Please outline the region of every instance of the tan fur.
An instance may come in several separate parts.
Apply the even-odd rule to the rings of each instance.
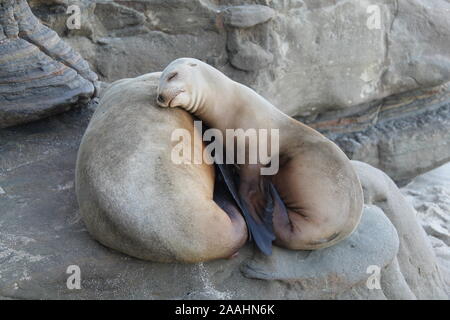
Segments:
[[[224,133],[226,129],[280,129],[280,171],[271,178],[288,210],[289,222],[284,221],[275,215],[273,220],[276,239],[275,244],[291,249],[317,249],[330,246],[349,236],[355,229],[361,218],[363,206],[363,197],[361,185],[354,170],[345,154],[332,142],[316,131],[287,116],[265,99],[249,88],[230,79],[214,68],[196,59],[184,58],[173,61],[163,72],[157,93],[166,101],[158,103],[164,107],[181,107],[191,112],[211,127],[219,129]]]
[[[193,117],[182,110],[169,111],[156,107],[156,90],[160,73],[152,73],[135,78],[117,81],[106,90],[82,140],[78,155],[76,173],[76,189],[81,215],[91,235],[103,244],[135,257],[148,260],[164,262],[197,262],[230,257],[246,242],[247,232],[244,220],[239,216],[233,221],[213,202],[214,168],[210,165],[176,165],[171,160],[171,151],[176,142],[171,141],[172,130],[185,127],[193,135]]]

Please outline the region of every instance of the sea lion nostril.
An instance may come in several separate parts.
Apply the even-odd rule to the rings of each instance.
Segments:
[[[163,95],[159,94],[157,98],[158,102],[163,103],[165,102],[165,99]]]

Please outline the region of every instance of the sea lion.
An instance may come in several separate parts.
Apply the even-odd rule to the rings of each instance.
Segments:
[[[211,164],[174,164],[171,160],[171,152],[175,143],[170,137],[174,129],[182,128],[191,133],[193,146],[203,152],[204,145],[198,135],[194,135],[193,117],[183,110],[169,111],[156,106],[156,91],[160,73],[151,73],[136,78],[119,80],[106,89],[84,135],[79,149],[76,168],[76,190],[81,216],[90,234],[102,244],[137,258],[161,262],[200,262],[232,256],[247,241],[247,229],[243,218],[223,192],[212,193],[214,189],[220,190],[220,184],[215,186],[215,171]]]
[[[310,250],[328,247],[348,237],[357,227],[363,211],[363,195],[360,182],[348,158],[340,148],[317,131],[286,115],[249,87],[232,80],[218,70],[200,60],[189,58],[182,58],[174,61],[165,68],[159,80],[157,103],[162,107],[180,107],[205,122],[207,126],[218,129],[226,136],[226,129],[258,129],[279,129],[279,152],[271,157],[279,156],[279,171],[273,176],[261,176],[260,171],[264,163],[239,165],[239,178],[238,187],[229,186],[231,192],[238,195],[241,209],[256,243],[263,253],[270,254],[273,240],[276,245],[295,250]],[[248,220],[249,214],[253,219]]]

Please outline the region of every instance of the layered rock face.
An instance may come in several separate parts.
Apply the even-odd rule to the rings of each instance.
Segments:
[[[82,104],[87,102],[94,92],[94,83],[97,79],[97,75],[91,71],[87,62],[64,42],[59,37],[54,31],[41,24],[38,19],[34,16],[25,0],[4,0],[0,4],[0,128],[36,120],[66,110],[71,107]]]
[[[173,59],[185,56],[195,57],[208,62],[234,79],[249,85],[286,113],[314,126],[334,139],[352,158],[368,162],[386,172],[398,182],[406,182],[416,175],[437,166],[450,159],[450,145],[441,143],[448,140],[448,109],[443,109],[444,115],[434,118],[422,114],[426,111],[448,108],[449,90],[444,84],[450,80],[450,5],[448,1],[422,0],[402,1],[380,0],[343,0],[263,1],[230,0],[224,1],[202,0],[165,2],[157,0],[143,1],[77,0],[69,3],[78,5],[81,11],[81,29],[68,31],[65,25],[67,1],[31,2],[36,14],[59,33],[89,61],[102,79],[108,81],[161,70]]]

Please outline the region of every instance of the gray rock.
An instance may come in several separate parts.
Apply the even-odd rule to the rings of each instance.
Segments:
[[[55,32],[41,24],[32,13],[25,0],[15,1],[5,1],[0,8],[0,76],[1,80],[0,89],[0,128],[35,120],[57,113],[65,111],[71,107],[84,105],[94,93],[94,85],[97,78],[96,74],[91,71],[86,61],[63,41],[59,37]]]
[[[256,252],[256,257],[245,264],[242,268],[244,275],[250,278],[268,280],[281,280],[289,282],[299,282],[299,287],[303,283],[306,288],[309,283],[315,287],[320,283],[324,286],[324,290],[334,293],[342,286],[352,286],[367,280],[367,268],[372,265],[382,269],[392,262],[397,255],[399,242],[396,230],[380,209],[374,206],[366,206],[360,224],[355,232],[348,238],[329,248],[312,251],[295,251],[274,247],[273,255],[268,257]],[[297,261],[295,267],[291,261]],[[315,280],[311,284],[311,279]]]
[[[230,27],[239,28],[248,28],[253,27],[259,24],[265,23],[270,20],[276,15],[275,11],[271,8],[267,6],[261,5],[242,5],[240,6],[234,6],[228,7],[222,11],[224,24]]]
[[[406,198],[416,211],[421,225],[426,232],[434,250],[442,274],[447,288],[447,292],[450,296],[450,197],[450,161],[449,163],[415,178],[411,183],[401,189]]]
[[[96,6],[92,9],[88,1],[78,0],[85,20],[81,28],[91,28],[89,38],[94,43],[90,51],[97,51],[102,45],[96,39],[108,37],[119,37],[126,43],[128,37],[142,37],[142,45],[148,51],[129,50],[127,55],[117,57],[115,64],[135,64],[130,68],[103,75],[104,80],[110,81],[154,71],[161,71],[173,57],[190,56],[206,60],[208,56],[231,77],[254,88],[290,115],[303,117],[322,114],[332,110],[344,110],[406,91],[437,86],[450,80],[449,33],[450,28],[446,13],[450,5],[445,1],[417,0],[402,2],[379,0],[364,2],[357,0],[288,2],[280,0],[271,1],[269,6],[249,5],[240,0],[222,1],[220,6],[213,1],[175,1],[169,6],[157,1],[115,3],[110,1],[92,1]],[[272,54],[275,62],[266,70],[243,73],[229,65],[229,52],[225,50],[227,39],[236,29],[241,40],[250,40]],[[65,31],[61,21],[67,17],[54,12],[52,21],[48,14],[44,16],[59,33],[67,32],[66,38],[86,35],[80,30]],[[223,28],[224,12],[245,24],[252,24],[252,28]],[[96,67],[110,63],[101,55],[87,55],[89,61]],[[195,46],[189,47],[182,38],[191,36]],[[121,11],[112,20],[106,9]],[[215,43],[205,55],[204,41]],[[163,38],[159,51],[152,50],[159,38]],[[172,55],[166,59],[161,58],[161,52]],[[150,70],[148,61],[157,61]],[[46,11],[35,5],[36,12]],[[117,40],[113,46],[122,46]],[[78,40],[72,39],[75,47]]]
[[[365,1],[353,0],[330,1],[326,0],[291,1],[277,0],[265,2],[266,6],[248,4],[243,0],[212,1],[198,0],[189,1],[173,0],[170,6],[158,0],[117,2],[76,0],[82,11],[81,30],[66,30],[65,23],[67,16],[63,10],[56,10],[61,4],[51,6],[32,1],[33,8],[40,17],[60,34],[90,62],[103,80],[110,81],[161,70],[171,61],[182,56],[190,56],[209,62],[232,78],[253,88],[286,113],[299,118],[328,134],[332,134],[350,157],[370,163],[388,173],[396,182],[405,183],[414,176],[450,160],[450,145],[438,142],[448,140],[447,131],[441,130],[448,124],[439,117],[425,125],[413,125],[403,133],[406,117],[415,116],[414,123],[420,123],[423,112],[435,110],[436,104],[442,106],[450,101],[449,96],[444,94],[442,85],[450,80],[450,25],[448,17],[449,3],[445,1],[423,0],[400,1],[380,0]],[[234,27],[223,21],[229,21],[245,27]],[[432,152],[422,150],[427,144]],[[388,127],[381,122],[392,120]],[[110,11],[115,13],[112,20]]]
[[[262,48],[258,45],[249,41],[244,42],[240,42],[237,48],[237,52],[232,55],[230,62],[233,66],[241,70],[252,71],[268,67],[273,60],[273,55]]]
[[[383,172],[367,164],[356,161],[352,161],[359,177],[363,188],[364,193],[365,203],[375,205],[382,209],[395,227],[399,236],[400,242],[399,252],[397,257],[399,269],[412,293],[419,299],[429,299],[433,298],[448,299],[444,282],[433,250],[425,232],[419,223],[414,209],[405,198],[392,180]],[[396,292],[391,294],[396,297]]]
[[[385,114],[381,112],[376,116],[380,117],[377,123],[362,131],[350,133],[333,133],[329,131],[325,133],[343,149],[350,158],[368,163],[384,171],[399,185],[404,185],[416,176],[450,161],[450,155],[449,151],[450,141],[450,89],[428,101],[415,100],[411,104],[421,109],[426,105],[426,109],[422,111],[401,109],[396,112],[395,108],[386,108],[392,114]]]
[[[129,50],[128,55],[117,58],[116,64],[129,64],[134,61],[135,67],[104,75],[104,79],[110,81],[163,69],[167,62],[159,57],[161,52],[173,54],[178,57],[187,55],[206,60],[203,41],[215,42],[208,54],[217,58],[217,67],[221,68],[230,76],[253,87],[290,115],[303,117],[322,114],[331,110],[343,110],[406,91],[437,86],[450,80],[449,33],[450,26],[446,14],[450,4],[444,1],[420,0],[394,2],[386,0],[363,2],[357,0],[290,2],[275,0],[270,2],[270,6],[249,5],[239,0],[222,1],[220,6],[213,1],[176,1],[170,6],[155,0],[142,2],[78,1],[85,19],[82,28],[91,28],[89,38],[95,43],[91,50],[96,52],[101,45],[94,42],[99,38],[119,37],[126,42],[128,37],[143,37],[148,54],[144,55],[139,51]],[[228,53],[225,49],[228,35],[237,30],[244,40],[250,40],[274,55],[274,60],[267,70],[259,70],[246,75],[228,65]],[[66,19],[66,15],[59,13],[43,15],[59,33],[67,33],[66,39],[75,36],[87,36],[82,30],[65,30],[61,21]],[[238,16],[241,24],[252,24],[252,28],[224,30],[223,21]],[[164,33],[164,45],[159,52],[150,49],[155,45],[152,39],[161,38]],[[186,49],[186,43],[179,40],[184,36],[192,36],[197,47]],[[103,64],[104,57],[93,55],[87,59],[95,66]],[[119,11],[114,20],[106,13],[106,9]],[[153,69],[146,69],[148,62],[157,59]],[[35,8],[37,14],[46,11],[36,3]]]
[[[397,257],[388,265],[387,265],[383,271],[381,279],[381,287],[383,288],[383,292],[387,299],[394,300],[415,300],[416,297],[409,287],[403,275],[399,266]]]
[[[107,30],[115,30],[119,31],[121,29],[131,28],[135,26],[143,24],[145,22],[146,18],[144,14],[133,9],[115,2],[101,2],[96,4],[95,8],[96,16],[100,21],[101,25]]]

